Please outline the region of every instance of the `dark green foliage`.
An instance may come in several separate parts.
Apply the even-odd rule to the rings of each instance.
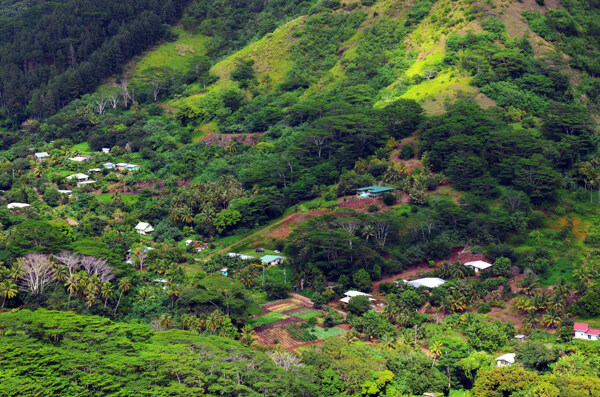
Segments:
[[[352,314],[359,316],[372,309],[371,308],[370,302],[367,296],[356,296],[351,298],[347,306],[347,310]]]
[[[387,206],[391,206],[395,204],[396,202],[396,196],[392,193],[387,193],[383,195],[382,199],[383,203]]]
[[[517,353],[516,359],[526,368],[539,371],[547,371],[549,365],[558,359],[558,349],[551,347],[539,342],[525,342],[519,349]]]
[[[414,148],[412,144],[406,144],[401,149],[399,157],[404,160],[408,160],[413,158],[415,154]]]
[[[367,292],[371,291],[372,287],[371,278],[368,272],[363,269],[361,269],[354,273],[352,277],[353,281],[353,285],[360,291]]]

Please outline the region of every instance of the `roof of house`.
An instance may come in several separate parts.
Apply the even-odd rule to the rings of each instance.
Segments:
[[[286,259],[284,257],[276,255],[272,255],[268,254],[270,255],[264,255],[264,256],[260,258],[262,263],[269,263],[274,261]]]
[[[106,163],[105,163],[102,165],[106,168],[110,167],[114,167],[115,165],[114,163],[108,162]]]
[[[409,281],[407,283],[412,286],[417,288],[422,287],[431,288],[435,288],[440,286],[445,283],[445,280],[435,277],[426,277],[428,278],[423,278],[415,280]]]
[[[47,157],[50,155],[46,152],[37,152],[39,153],[35,153],[35,155],[36,157],[41,158]]]
[[[71,161],[80,162],[82,162],[89,159],[89,157],[78,156],[76,156],[68,159]]]
[[[84,181],[78,182],[78,185],[83,185],[96,183],[96,181],[94,180],[88,180]]]
[[[9,203],[7,206],[8,209],[23,208],[29,207],[30,205],[31,204],[23,203],[13,202],[15,203]]]
[[[59,193],[66,194],[71,194],[72,192],[72,190],[64,189],[59,189],[57,190]]]
[[[578,322],[574,323],[574,331],[586,332],[589,328],[589,324],[585,323],[576,323]]]
[[[347,296],[345,297],[340,299],[340,303],[341,302],[348,304],[353,297],[349,296]],[[376,301],[376,299],[370,298],[368,298],[370,302],[371,301]]]
[[[147,232],[148,231],[153,231],[154,229],[149,223],[143,222],[139,222],[135,227],[136,230],[139,230]]]
[[[484,261],[478,260],[476,261],[472,261],[464,263],[465,266],[473,267],[478,269],[480,270],[484,270],[493,266],[489,263]]]
[[[89,169],[88,172],[99,172],[103,171],[99,168],[91,168],[93,169]]]
[[[508,353],[494,359],[497,361],[504,361],[510,363],[514,363],[515,361],[516,353]]]
[[[591,335],[600,336],[600,329],[596,328],[589,328],[586,333],[587,335]]]
[[[64,179],[85,179],[89,178],[89,176],[85,174],[79,173],[65,177],[67,178]]]
[[[344,295],[348,297],[363,296],[372,296],[369,294],[354,290],[349,290],[344,293]]]
[[[223,272],[227,272],[228,270],[228,268],[224,267],[226,268],[223,268],[219,271]]]
[[[366,187],[355,189],[358,191],[367,191],[373,193],[377,193],[395,190],[395,189],[391,187],[381,186],[368,186],[370,187]]]
[[[516,335],[513,337],[516,339],[525,339],[526,337],[526,335],[520,334]]]

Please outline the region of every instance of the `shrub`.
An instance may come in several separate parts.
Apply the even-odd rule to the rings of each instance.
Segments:
[[[396,202],[396,196],[392,193],[385,193],[383,196],[383,203],[387,206],[391,206],[395,204]]]
[[[404,145],[401,150],[399,157],[404,160],[408,160],[414,157],[415,153],[413,145],[409,143]]]
[[[489,313],[491,311],[491,307],[489,303],[483,303],[479,305],[478,310],[477,308],[478,313],[483,314]]]
[[[352,314],[359,316],[369,311],[371,308],[370,302],[367,296],[356,296],[351,298],[347,306],[348,311]]]
[[[374,204],[372,204],[368,206],[368,212],[372,213],[373,212],[377,212],[379,208],[378,205]]]

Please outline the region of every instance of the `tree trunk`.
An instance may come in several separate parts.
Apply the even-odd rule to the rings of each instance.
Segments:
[[[2,304],[1,309],[3,309],[5,305],[6,297],[6,295],[4,295],[3,303]]]
[[[117,304],[115,308],[114,314],[115,313],[116,315],[120,302],[121,298],[123,294],[123,291],[121,291]]]

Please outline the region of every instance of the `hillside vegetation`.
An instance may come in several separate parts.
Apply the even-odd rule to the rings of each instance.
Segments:
[[[17,0],[0,3],[0,358],[0,396],[58,395],[395,396],[433,394],[453,396],[594,396],[600,394],[598,341],[575,339],[574,328],[600,326],[600,156],[598,134],[600,95],[600,5],[599,0],[290,0],[92,2]],[[514,364],[498,368],[496,358],[514,352]]]

